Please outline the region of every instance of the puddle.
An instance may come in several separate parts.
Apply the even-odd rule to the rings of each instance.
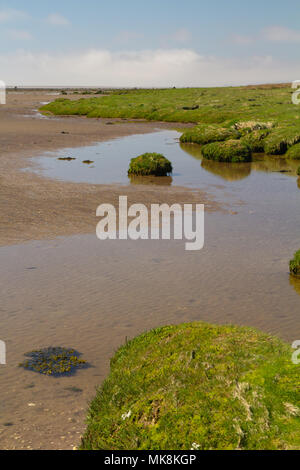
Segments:
[[[188,144],[179,144],[180,133],[168,130],[149,134],[131,136],[97,144],[89,147],[65,149],[61,151],[48,153],[41,157],[31,159],[36,166],[28,169],[49,178],[80,183],[103,184],[119,184],[123,185],[136,184],[149,185],[182,186],[192,188],[200,188],[212,193],[217,200],[226,201],[234,204],[237,196],[248,203],[265,205],[276,200],[280,205],[289,204],[289,196],[283,197],[283,193],[291,191],[291,197],[299,201],[296,174],[300,162],[256,155],[252,163],[233,164],[213,162],[202,159],[199,147]],[[161,178],[151,177],[128,177],[129,160],[147,151],[162,153],[172,162],[174,171],[170,177]]]

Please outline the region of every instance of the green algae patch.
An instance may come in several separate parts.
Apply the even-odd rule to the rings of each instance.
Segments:
[[[294,257],[290,262],[290,272],[291,274],[296,276],[300,276],[300,250],[295,253]]]
[[[238,140],[228,140],[224,142],[216,142],[206,145],[202,147],[202,154],[205,159],[212,160],[222,162],[230,162],[234,163],[249,162],[252,160],[252,153],[250,147],[245,143]]]
[[[49,348],[38,350],[25,354],[29,359],[18,365],[27,370],[46,375],[56,377],[70,375],[74,375],[78,369],[86,368],[88,365],[85,360],[80,359],[81,354],[73,349],[68,349],[60,347],[49,347]]]
[[[237,139],[242,136],[238,131],[232,128],[227,128],[216,125],[199,125],[195,127],[184,132],[180,139],[181,143],[193,143],[203,145],[214,142],[219,142],[224,141],[230,139]]]
[[[287,152],[285,156],[288,159],[296,160],[300,160],[300,143],[298,143],[290,148]]]
[[[99,390],[89,409],[86,431],[82,440],[81,450],[188,450],[194,448],[201,450],[213,450],[300,449],[300,407],[299,367],[292,363],[292,348],[280,340],[252,329],[229,326],[216,326],[203,323],[194,323],[160,328],[142,335],[120,348],[112,360],[110,375]]]
[[[173,170],[171,162],[162,155],[157,153],[146,153],[144,154],[132,159],[130,165],[128,173],[129,176],[133,175],[140,176],[167,176],[172,173]]]
[[[270,134],[265,140],[264,150],[266,154],[275,155],[282,155],[286,153],[289,148],[300,142],[300,128],[295,126],[291,126],[283,128],[277,128],[273,131]]]
[[[268,136],[270,132],[270,130],[266,129],[264,130],[255,130],[250,132],[244,136],[241,140],[241,142],[242,142],[249,146],[252,152],[255,153],[263,153],[264,151],[265,144],[265,140]]]

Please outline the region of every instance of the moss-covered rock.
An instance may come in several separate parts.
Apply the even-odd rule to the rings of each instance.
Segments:
[[[89,367],[85,360],[80,359],[81,354],[73,349],[68,349],[60,347],[50,347],[45,349],[33,351],[24,355],[29,358],[18,366],[31,371],[46,375],[55,377],[74,374],[78,368]]]
[[[292,351],[290,346],[278,339],[247,328],[228,326],[215,326],[202,323],[193,323],[161,328],[140,336],[122,347],[112,359],[110,375],[99,390],[89,409],[87,430],[84,435],[81,448],[87,450],[188,450],[194,448],[201,450],[226,449],[253,450],[286,449],[300,449],[300,410],[299,367],[291,362]]]
[[[183,143],[193,143],[203,145],[214,142],[219,142],[224,141],[230,139],[237,139],[242,136],[238,131],[232,128],[226,128],[216,125],[200,125],[188,130],[181,136],[180,141]]]
[[[295,145],[291,147],[290,147],[285,156],[286,156],[287,159],[300,160],[300,143],[299,143]]]
[[[254,130],[253,132],[247,133],[243,138],[242,136],[241,142],[242,142],[248,145],[253,153],[263,153],[265,144],[264,142],[265,140],[268,136],[270,132],[268,129],[264,129],[266,130]]]
[[[147,175],[162,176],[166,176],[172,173],[173,170],[171,162],[162,155],[155,153],[146,153],[131,160],[128,175],[149,176]]]
[[[300,128],[295,126],[291,126],[283,128],[277,128],[273,131],[270,134],[265,140],[264,150],[266,154],[275,155],[282,155],[286,153],[289,148],[300,142]]]
[[[252,153],[250,147],[245,143],[238,140],[228,140],[224,142],[216,142],[206,145],[202,147],[202,153],[203,157],[209,160],[224,162],[230,162],[234,163],[243,162],[247,162],[251,161],[252,157]]]
[[[296,252],[293,259],[290,262],[290,270],[291,274],[292,274],[296,276],[300,276],[300,250]]]

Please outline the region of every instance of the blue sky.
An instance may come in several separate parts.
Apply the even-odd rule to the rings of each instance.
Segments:
[[[300,42],[299,1],[255,0],[249,2],[238,0],[184,0],[150,0],[112,0],[108,1],[90,0],[42,0],[0,1],[0,77],[10,84],[39,85],[160,86],[190,86],[256,83],[264,81],[287,81],[300,78]]]

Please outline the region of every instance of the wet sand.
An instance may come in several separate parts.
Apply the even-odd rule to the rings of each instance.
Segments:
[[[33,240],[54,238],[59,236],[94,232],[97,221],[95,215],[97,205],[108,202],[116,205],[120,195],[127,195],[130,204],[138,202],[148,205],[152,203],[197,202],[205,203],[208,211],[219,209],[220,205],[202,191],[193,191],[183,188],[148,186],[122,187],[108,185],[73,184],[46,179],[30,173],[24,173],[19,170],[34,164],[30,159],[47,151],[53,151],[64,148],[78,147],[123,136],[153,132],[159,129],[170,129],[178,126],[178,124],[162,123],[151,123],[140,121],[110,120],[67,117],[61,118],[54,117],[41,119],[37,116],[37,110],[43,103],[58,98],[49,92],[35,91],[20,92],[8,92],[6,105],[0,107],[0,246]],[[78,100],[80,95],[72,96]]]

